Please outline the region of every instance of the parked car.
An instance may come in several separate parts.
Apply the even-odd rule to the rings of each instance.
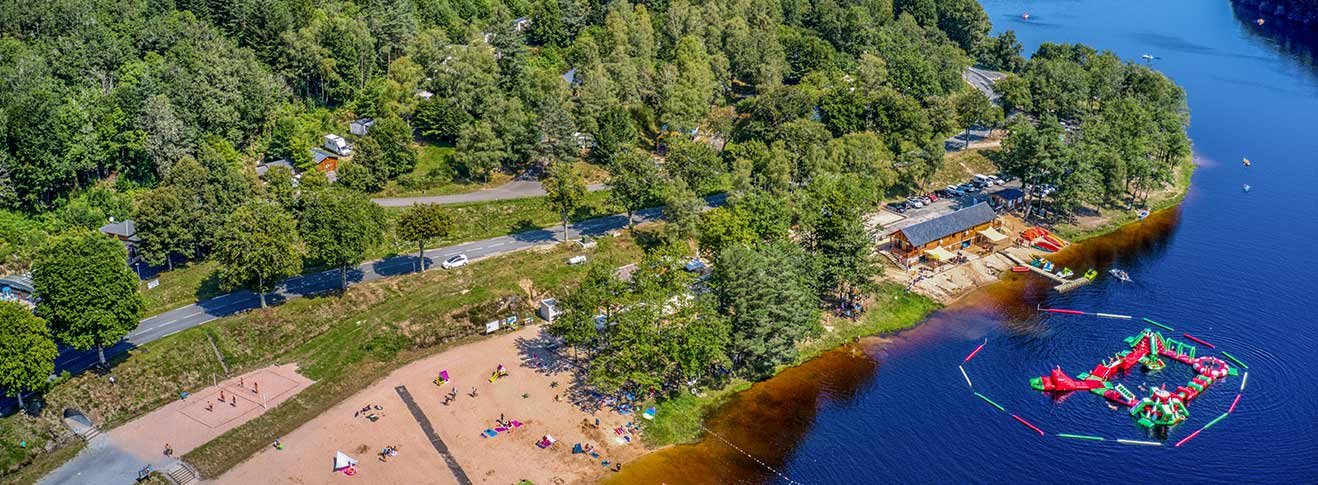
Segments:
[[[940,198],[938,194],[934,192],[926,193],[926,197],[932,202],[937,202]]]
[[[929,205],[933,203],[935,199],[927,195],[923,195],[925,196],[917,196],[917,197],[925,206]]]
[[[999,186],[1003,185],[1007,182],[995,175],[989,175],[988,177],[991,182],[995,185]]]
[[[911,207],[916,208],[920,208],[924,206],[924,203],[916,197],[909,197],[906,201]]]
[[[964,194],[971,194],[979,192],[980,188],[976,186],[972,183],[966,183],[959,186]]]
[[[908,204],[903,201],[899,202],[893,202],[886,205],[887,208],[892,211],[898,213],[905,213],[908,209]]]
[[[993,181],[989,176],[981,174],[974,174],[972,182],[975,186],[980,187],[984,187],[993,185]]]
[[[445,269],[451,269],[467,265],[469,261],[468,257],[464,254],[460,254],[455,256],[454,256],[447,259],[441,263],[441,267]]]
[[[959,196],[964,195],[964,191],[958,186],[954,185],[948,185],[945,190],[949,194],[953,196]]]

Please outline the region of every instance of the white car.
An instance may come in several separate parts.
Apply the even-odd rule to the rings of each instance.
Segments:
[[[445,269],[451,269],[467,265],[469,261],[468,257],[464,254],[460,254],[455,256],[454,256],[447,259],[441,263],[441,267]]]

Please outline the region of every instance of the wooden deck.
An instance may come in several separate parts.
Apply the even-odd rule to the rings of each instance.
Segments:
[[[1060,293],[1064,293],[1086,285],[1092,283],[1092,281],[1082,276],[1078,276],[1073,279],[1067,279],[1053,273],[1046,271],[1022,261],[1004,250],[999,252],[1016,264],[1030,269],[1031,271],[1046,277],[1059,284],[1054,286],[1054,290]]]

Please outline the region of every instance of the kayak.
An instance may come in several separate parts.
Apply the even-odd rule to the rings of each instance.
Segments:
[[[1027,267],[1021,266],[1016,266],[1011,269],[1011,271],[1020,273],[1024,272],[1028,272],[1031,270]]]
[[[1034,245],[1044,250],[1052,252],[1056,252],[1061,249],[1060,245],[1054,244],[1046,240],[1036,240]]]

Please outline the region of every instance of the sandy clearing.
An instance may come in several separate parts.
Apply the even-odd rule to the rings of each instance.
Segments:
[[[372,484],[458,483],[394,388],[404,385],[457,462],[474,483],[509,484],[525,478],[539,484],[590,482],[607,473],[600,460],[628,462],[645,451],[640,444],[615,445],[613,429],[637,418],[635,414],[624,416],[605,410],[592,415],[569,403],[568,392],[577,390],[569,373],[545,346],[552,341],[538,325],[457,347],[401,368],[281,439],[284,450],[267,448],[215,480],[220,483],[339,483],[350,478],[331,470],[333,453],[340,450],[359,460],[358,473],[353,479]],[[481,431],[494,426],[500,415],[526,424],[519,429],[490,438],[481,437]],[[570,453],[575,442],[590,442],[600,451],[601,459]],[[533,443],[547,433],[560,440],[554,449],[542,450]],[[382,407],[375,422],[354,414],[367,405]],[[378,452],[387,445],[399,446],[399,453],[387,462],[379,461]],[[487,379],[500,363],[506,366],[511,375],[492,383]],[[452,382],[440,388],[432,381],[439,372],[448,369]],[[456,385],[458,396],[450,405],[443,405],[444,396]],[[532,367],[535,355],[546,361],[544,370]],[[582,424],[593,424],[596,417],[602,421],[599,430]],[[478,396],[468,396],[474,386]]]

